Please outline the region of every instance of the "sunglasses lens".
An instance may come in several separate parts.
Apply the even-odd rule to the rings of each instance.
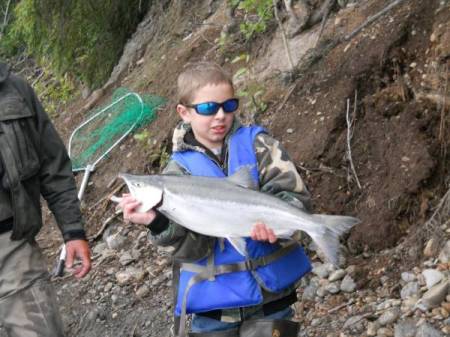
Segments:
[[[238,109],[239,103],[238,99],[230,99],[226,101],[222,104],[222,105],[224,112],[229,113],[236,111]]]
[[[213,115],[218,111],[220,107],[219,104],[218,104],[214,102],[209,102],[205,103],[201,103],[196,105],[196,110],[199,114],[207,116]]]

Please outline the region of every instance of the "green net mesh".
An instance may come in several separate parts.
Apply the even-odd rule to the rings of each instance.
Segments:
[[[83,170],[88,165],[94,165],[99,161],[129,133],[139,128],[152,122],[155,118],[158,107],[165,103],[165,99],[161,97],[150,95],[138,95],[125,88],[117,88],[112,96],[111,103],[99,108],[90,111],[85,122],[78,127],[72,134],[69,144],[69,150],[72,161],[72,167],[74,171]]]

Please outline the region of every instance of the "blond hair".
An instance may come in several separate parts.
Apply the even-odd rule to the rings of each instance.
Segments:
[[[178,97],[178,102],[181,104],[190,104],[194,98],[196,91],[207,85],[213,84],[214,85],[225,83],[233,87],[232,77],[221,67],[215,63],[211,62],[197,62],[187,64],[180,75],[179,74],[177,83]]]

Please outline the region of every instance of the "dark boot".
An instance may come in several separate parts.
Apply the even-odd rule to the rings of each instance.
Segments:
[[[252,320],[244,321],[241,326],[239,336],[242,337],[297,337],[299,329],[299,323],[288,320],[278,319],[273,320],[261,319]]]
[[[238,328],[227,330],[222,331],[208,332],[201,332],[197,333],[191,332],[187,335],[190,337],[239,337],[239,333]]]

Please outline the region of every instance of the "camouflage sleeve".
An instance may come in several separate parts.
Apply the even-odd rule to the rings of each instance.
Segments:
[[[257,136],[254,143],[255,150],[257,158],[260,181],[261,191],[267,193],[274,195],[304,210],[311,211],[311,205],[310,194],[305,185],[302,179],[298,173],[293,162],[279,141],[267,134],[263,133]]]
[[[153,223],[149,225],[150,230],[149,234],[149,238],[154,244],[162,246],[171,246],[175,249],[172,254],[176,258],[182,260],[197,260],[206,256],[209,254],[214,244],[214,238],[202,235],[191,231],[166,218],[163,215],[159,215],[165,219],[165,224],[163,230],[155,232],[152,228]],[[184,175],[188,174],[185,169],[180,166],[174,161],[169,161],[169,162],[161,174],[174,175]]]

